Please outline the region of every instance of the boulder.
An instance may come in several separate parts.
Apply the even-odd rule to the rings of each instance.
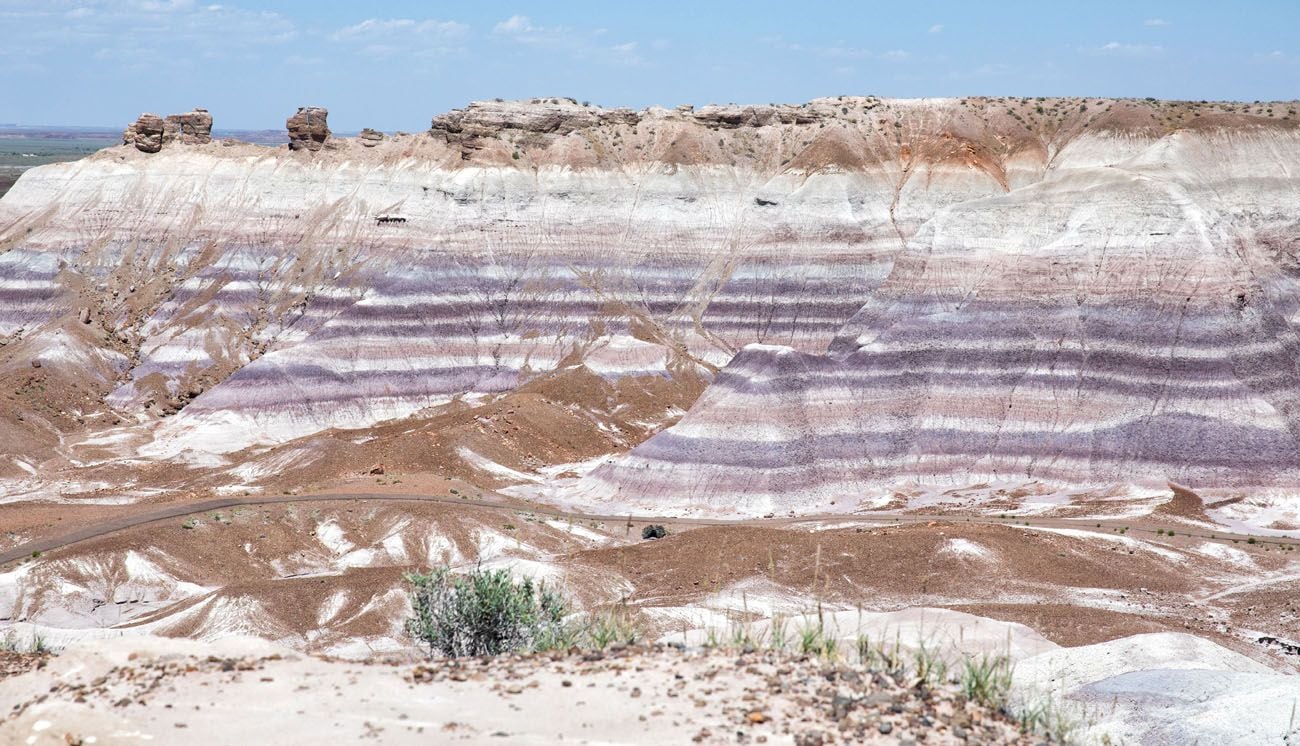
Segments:
[[[298,150],[319,151],[331,136],[327,123],[328,110],[320,107],[299,107],[296,113],[287,119],[286,125],[288,132],[290,150]]]
[[[155,113],[142,113],[135,122],[129,125],[123,133],[123,145],[134,145],[138,150],[148,153],[156,153],[162,149],[165,124],[163,119]]]
[[[377,145],[387,138],[383,133],[371,128],[364,128],[360,133],[358,137],[361,144],[366,147],[373,147]]]
[[[196,108],[189,112],[169,115],[164,121],[163,144],[178,142],[184,144],[206,144],[211,142],[212,116],[206,109]]]

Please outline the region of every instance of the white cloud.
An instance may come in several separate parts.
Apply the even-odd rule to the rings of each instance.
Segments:
[[[433,58],[450,54],[457,50],[460,42],[469,32],[469,26],[453,20],[396,18],[386,19],[370,18],[337,30],[328,37],[336,42],[347,45],[356,54],[370,58],[407,57]]]
[[[1271,50],[1273,51],[1257,53],[1253,55],[1253,60],[1257,62],[1278,63],[1291,63],[1300,62],[1300,57],[1289,54],[1281,50]]]
[[[497,24],[494,28],[494,32],[504,34],[512,34],[533,33],[546,30],[533,25],[529,17],[522,15],[515,15]]]
[[[194,4],[193,0],[136,0],[127,5],[135,9],[146,12],[152,12],[169,13],[189,10],[193,8]]]
[[[528,16],[516,14],[496,24],[492,32],[499,37],[520,45],[567,53],[577,59],[594,59],[616,64],[635,66],[644,64],[645,60],[640,56],[638,43],[634,41],[609,44],[603,38],[609,34],[608,28],[598,28],[585,31],[563,26],[548,26],[536,24]],[[667,48],[662,45],[653,44],[654,49]]]
[[[820,56],[836,59],[864,59],[873,56],[869,50],[854,47],[834,46],[828,47],[817,47],[812,49]],[[804,47],[798,44],[788,44],[783,47],[791,51],[803,51]]]
[[[1098,47],[1081,49],[1083,52],[1094,55],[1105,56],[1146,57],[1157,56],[1163,53],[1164,49],[1161,45],[1139,44],[1129,44],[1112,41]]]
[[[596,29],[585,35],[566,26],[547,26],[535,24],[528,16],[515,15],[496,24],[493,29],[493,34],[510,39],[518,43],[535,46],[555,48],[580,48],[587,43],[586,36],[599,37],[607,33],[607,29]]]
[[[42,10],[24,13],[33,27],[13,34],[39,45],[26,53],[37,55],[66,54],[69,47],[79,48],[96,60],[108,61],[132,70],[164,64],[172,70],[184,65],[178,59],[198,58],[217,61],[257,58],[262,49],[281,45],[298,38],[298,30],[291,20],[275,12],[248,10],[232,5],[206,3],[201,5],[193,0],[123,0],[116,2],[48,2]]]
[[[905,50],[895,49],[879,52],[869,49],[838,44],[827,46],[811,46],[787,41],[780,36],[763,36],[756,39],[758,43],[786,52],[805,53],[826,59],[839,61],[860,60],[871,60],[896,62],[911,59],[913,54]]]
[[[1170,25],[1170,22],[1162,18],[1152,18],[1144,21],[1143,25],[1147,27],[1162,27]]]
[[[337,41],[383,39],[387,40],[394,35],[401,35],[449,39],[464,36],[469,30],[468,26],[459,22],[429,19],[419,21],[412,19],[381,19],[371,18],[338,30],[330,37]]]
[[[938,34],[943,32],[944,28],[944,24],[934,24],[929,28],[928,32],[932,34]]]

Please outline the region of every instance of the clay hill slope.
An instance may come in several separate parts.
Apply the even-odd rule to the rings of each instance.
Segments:
[[[163,138],[155,153],[127,144],[78,162],[32,169],[0,203],[0,438],[0,474],[24,483],[58,469],[129,458],[210,466],[230,463],[228,454],[340,428],[357,428],[509,391],[554,371],[578,368],[602,378],[681,381],[664,407],[635,426],[647,435],[671,423],[705,382],[725,367],[688,419],[587,481],[586,495],[732,500],[737,493],[775,496],[790,481],[821,492],[881,479],[977,474],[1044,476],[1079,482],[1158,473],[1204,484],[1276,483],[1295,472],[1294,283],[1299,138],[1293,106],[1066,99],[891,100],[843,97],[800,105],[608,110],[559,99],[477,104],[436,117],[425,134],[333,139],[317,109],[298,150]]]
[[[665,496],[695,504],[743,506],[756,513],[779,508],[793,488],[823,507],[887,484],[1039,479],[1074,485],[1100,485],[1133,480],[1171,480],[1204,488],[1283,488],[1295,482],[1300,461],[1296,327],[1300,186],[1300,141],[1293,131],[1212,128],[1182,131],[1152,141],[1125,136],[1128,152],[1057,168],[1041,181],[996,196],[945,206],[911,236],[884,280],[823,353],[759,344],[741,350],[684,420],[597,472],[578,489],[589,498],[650,502]]]

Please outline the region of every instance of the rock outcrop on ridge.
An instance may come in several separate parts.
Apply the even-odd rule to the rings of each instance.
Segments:
[[[143,153],[157,153],[168,143],[178,143],[188,145],[203,145],[211,142],[212,116],[206,109],[197,108],[189,112],[169,115],[165,119],[155,114],[145,112],[123,132],[123,144],[135,147]]]
[[[611,110],[580,104],[571,98],[547,98],[521,102],[474,102],[464,109],[457,109],[436,116],[432,119],[429,134],[461,147],[462,157],[468,160],[472,152],[481,148],[483,141],[497,139],[504,132],[531,135],[563,136],[605,125],[636,125],[642,116],[628,108]]]
[[[793,486],[819,497],[850,493],[867,482],[959,479],[966,475],[1089,483],[1131,478],[1178,478],[1197,485],[1276,485],[1296,473],[1295,289],[1299,155],[1295,106],[1090,99],[885,99],[841,96],[800,105],[609,110],[560,99],[480,103],[434,118],[430,132],[382,140],[329,138],[323,110],[303,109],[290,120],[292,147],[319,148],[308,161],[251,146],[169,148],[147,160],[125,148],[28,172],[0,204],[0,265],[8,283],[0,300],[0,376],[30,376],[36,359],[46,388],[78,391],[49,411],[2,424],[16,444],[13,475],[56,433],[138,421],[151,459],[272,444],[331,428],[366,426],[476,396],[511,391],[550,372],[580,367],[613,382],[715,378],[684,421],[592,474],[580,487],[591,500],[728,500],[742,492],[769,503]]]
[[[142,113],[136,121],[127,126],[123,134],[123,144],[133,146],[142,152],[149,153],[157,153],[162,149],[165,125],[164,120],[156,114],[150,113]]]
[[[320,107],[299,107],[296,113],[288,118],[286,125],[288,132],[290,150],[298,150],[319,151],[331,136],[327,122],[328,110]]]
[[[211,142],[211,133],[213,120],[211,115],[206,109],[196,108],[190,112],[170,115],[164,120],[164,143],[175,141],[185,144],[206,144]]]

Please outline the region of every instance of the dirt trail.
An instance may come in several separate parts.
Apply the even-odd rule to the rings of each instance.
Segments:
[[[802,524],[833,523],[839,524],[920,523],[964,523],[1076,529],[1108,533],[1125,527],[1129,532],[1155,534],[1164,528],[1135,526],[1135,521],[1099,520],[1092,518],[1039,518],[1015,520],[981,515],[953,514],[936,515],[889,512],[873,512],[854,514],[818,514],[789,518],[731,520],[630,514],[610,515],[575,512],[518,502],[426,494],[327,493],[263,497],[247,496],[211,499],[132,513],[58,536],[25,543],[0,553],[0,567],[22,559],[153,522],[236,507],[313,502],[380,501],[433,502],[487,510],[523,511],[553,518],[581,521],[625,522],[633,524],[658,523],[682,526],[743,526],[796,527]],[[1223,531],[1189,530],[1181,524],[1176,532],[1179,536],[1226,542],[1254,539],[1256,543],[1278,545],[1295,543],[1289,540]]]

